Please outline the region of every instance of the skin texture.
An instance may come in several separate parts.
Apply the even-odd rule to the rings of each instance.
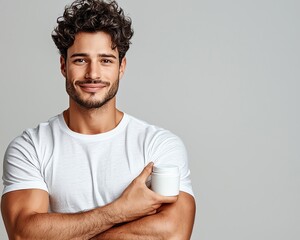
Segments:
[[[7,193],[2,197],[1,208],[3,218],[10,239],[96,239],[189,239],[194,221],[195,209],[195,202],[193,197],[186,193],[181,192],[178,197],[163,197],[149,190],[145,183],[152,170],[153,163],[149,163],[141,173],[124,191],[120,197],[108,205],[85,212],[71,214],[53,213],[48,213],[49,203],[49,196],[47,192],[37,189],[20,190]],[[103,32],[77,34],[74,43],[68,50],[67,59],[61,58],[61,71],[66,80],[66,88],[69,95],[69,107],[64,113],[65,120],[69,128],[76,132],[84,134],[96,134],[109,131],[116,127],[123,117],[123,113],[116,108],[116,97],[119,81],[123,75],[126,67],[126,57],[120,62],[118,58],[118,49],[111,49],[111,40],[109,35]]]
[[[102,234],[92,239],[103,240],[109,239],[128,240],[148,239],[151,240],[165,239],[172,240],[186,240],[190,239],[191,234],[194,221],[195,213],[195,205],[194,198],[190,195],[184,192],[180,192],[178,199],[175,203],[171,204],[164,204],[158,209],[156,214],[149,216],[144,217],[121,226],[111,228]]]

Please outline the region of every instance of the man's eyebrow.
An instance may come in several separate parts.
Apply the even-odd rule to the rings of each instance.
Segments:
[[[102,53],[97,55],[99,56],[97,57],[101,57],[112,58],[117,59],[117,57],[115,55],[111,54]],[[71,58],[78,57],[87,57],[90,55],[86,53],[75,53],[71,55]]]
[[[70,56],[71,58],[76,57],[85,57],[90,56],[88,54],[84,53],[75,53]]]
[[[103,53],[105,54],[98,54],[99,58],[100,57],[112,58],[117,59],[117,57],[115,55],[111,54],[107,54]]]

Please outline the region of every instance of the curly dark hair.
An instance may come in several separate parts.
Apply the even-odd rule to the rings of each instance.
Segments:
[[[66,6],[63,16],[57,18],[57,26],[52,33],[52,38],[61,55],[66,59],[67,55],[67,49],[73,45],[76,34],[80,32],[95,32],[102,31],[107,33],[111,36],[112,42],[112,49],[117,48],[119,53],[119,61],[121,61],[125,55],[131,43],[130,40],[133,35],[133,31],[131,27],[131,19],[125,16],[123,11],[115,1],[106,2],[102,0],[75,0],[70,6]]]

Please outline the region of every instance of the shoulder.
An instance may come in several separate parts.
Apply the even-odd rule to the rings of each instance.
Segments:
[[[157,137],[162,139],[167,138],[174,138],[179,139],[179,137],[170,131],[157,125],[151,124],[143,120],[137,118],[130,115],[126,114],[128,119],[128,127],[146,135],[154,137]]]
[[[4,187],[3,194],[9,192],[22,189],[41,189],[47,191],[47,187],[44,182],[43,177],[43,171],[42,166],[44,165],[45,161],[51,154],[51,150],[53,147],[53,131],[55,118],[51,118],[48,122],[41,123],[36,127],[27,129],[13,140],[12,140],[6,150],[3,161],[3,183]]]
[[[49,119],[47,122],[43,122],[37,125],[37,126],[33,128],[29,128],[25,129],[22,133],[13,139],[10,143],[7,150],[14,149],[20,149],[18,150],[25,149],[30,149],[30,147],[35,147],[39,142],[44,141],[47,139],[50,139],[53,134],[54,129],[58,127],[59,123],[58,122],[59,115]]]
[[[145,144],[149,148],[159,149],[160,148],[166,148],[170,149],[172,148],[176,148],[185,149],[184,144],[180,137],[174,133],[169,130],[149,123],[145,121],[139,119],[128,115],[129,120],[128,124],[128,128],[132,131],[137,132],[135,133],[139,136],[138,137],[143,139]]]

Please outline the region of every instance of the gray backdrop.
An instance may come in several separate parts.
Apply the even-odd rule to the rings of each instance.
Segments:
[[[300,113],[299,108],[300,68],[300,0],[245,0],[129,1],[121,0],[120,4],[132,18],[135,31],[132,46],[128,54],[128,68],[121,84],[118,101],[120,109],[139,118],[171,130],[180,136],[186,144],[189,153],[193,184],[197,202],[197,215],[192,239],[211,240],[293,240],[300,239],[300,187]],[[27,1],[19,0],[7,1],[1,0],[0,20],[1,24],[1,93],[0,156],[4,154],[7,144],[27,127],[33,127],[64,110],[68,104],[64,88],[64,80],[59,71],[59,56],[49,36],[65,4],[71,2],[64,0],[41,1],[35,0]],[[0,239],[7,239],[3,224],[1,222]]]

